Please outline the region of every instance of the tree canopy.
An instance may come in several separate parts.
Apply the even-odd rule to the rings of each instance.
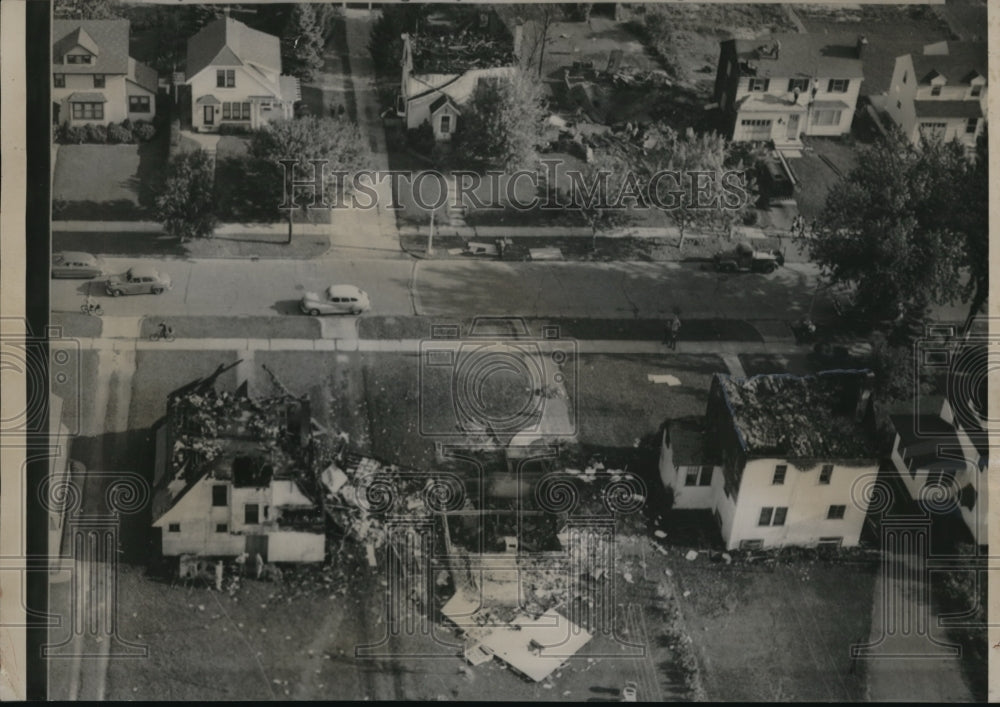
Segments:
[[[455,152],[466,162],[476,167],[503,169],[510,171],[532,168],[538,163],[538,147],[543,143],[545,108],[543,89],[535,78],[522,71],[514,71],[511,75],[493,80],[480,80],[471,98],[463,107],[453,139]]]
[[[114,19],[122,16],[122,10],[116,0],[55,0],[53,4],[53,14],[56,19]]]
[[[156,201],[155,211],[167,234],[177,237],[183,242],[192,238],[211,237],[217,224],[216,203],[213,186],[214,174],[212,159],[203,149],[175,156],[169,165],[168,174],[161,192]]]
[[[282,36],[281,42],[284,65],[287,72],[304,80],[311,80],[317,71],[322,68],[325,39],[323,21],[312,4],[298,3],[293,6]]]
[[[811,255],[830,282],[855,287],[856,314],[869,324],[897,319],[905,312],[923,313],[930,303],[943,304],[962,294],[960,285],[963,267],[975,267],[971,255],[985,247],[985,208],[975,205],[979,215],[970,216],[968,196],[986,201],[985,174],[970,164],[959,142],[925,141],[916,148],[898,131],[892,131],[888,137],[863,151],[857,167],[831,189],[810,245]],[[965,294],[968,299],[979,285],[974,284]],[[981,191],[975,186],[982,179]]]

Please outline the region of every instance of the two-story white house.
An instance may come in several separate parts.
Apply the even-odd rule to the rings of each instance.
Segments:
[[[294,77],[281,74],[281,53],[279,38],[251,28],[227,15],[208,24],[188,40],[185,70],[185,83],[191,90],[191,124],[194,131],[217,132],[222,125],[238,126],[247,129],[255,129],[272,120],[293,118],[295,104],[301,97],[299,80]]]
[[[987,44],[982,42],[942,42],[924,46],[922,53],[905,54],[896,58],[891,84],[885,103],[885,110],[914,144],[919,144],[922,136],[950,141],[956,139],[963,143],[970,152],[974,150],[977,139],[985,127],[987,112]]]
[[[989,442],[985,427],[978,415],[970,414],[971,407],[963,403],[963,413],[956,415],[948,398],[940,401],[940,412],[893,415],[892,420],[896,433],[891,457],[899,478],[914,501],[937,512],[951,513],[960,516],[976,544],[988,544],[988,466]]]
[[[829,371],[812,376],[762,375],[744,379],[718,374],[713,378],[705,420],[670,420],[664,428],[659,468],[662,482],[673,493],[673,508],[712,510],[727,549],[750,549],[786,546],[857,546],[868,508],[855,486],[861,476],[878,472],[870,394],[871,379],[867,371]]]
[[[157,428],[151,525],[160,532],[162,554],[166,557],[189,556],[209,558],[225,558],[259,554],[266,562],[317,562],[325,558],[325,537],[322,508],[307,491],[311,473],[306,438],[309,428],[308,400],[283,397],[261,400],[251,399],[244,384],[233,393],[216,389],[217,377],[226,370],[221,368],[209,378],[197,380],[168,396],[167,415]]]
[[[69,20],[55,19],[53,23],[52,88],[53,122],[75,125],[119,123],[125,120],[151,120],[155,117],[158,77],[154,70],[129,56],[129,21],[123,19],[101,20]]]
[[[732,39],[721,42],[714,95],[726,122],[729,137],[735,141],[773,141],[778,148],[801,146],[801,135],[836,136],[849,133],[863,77],[862,60],[867,41],[864,37],[811,34],[775,34],[756,39]]]
[[[518,22],[509,27],[494,11],[481,8],[470,12],[465,9],[443,8],[436,16],[432,16],[422,34],[403,34],[401,85],[396,110],[408,130],[429,122],[438,141],[450,141],[460,119],[462,108],[471,97],[481,81],[499,80],[513,76],[519,69],[523,25]]]

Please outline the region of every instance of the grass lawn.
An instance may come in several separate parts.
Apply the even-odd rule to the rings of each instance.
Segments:
[[[699,661],[707,698],[714,701],[772,702],[783,701],[856,701],[864,699],[863,667],[852,672],[849,646],[869,639],[876,565],[802,560],[767,567],[709,562],[703,555],[693,563],[673,554],[668,559],[682,594],[691,593],[679,600]]]
[[[210,351],[138,350],[135,358],[136,366],[132,381],[132,395],[129,416],[129,430],[148,428],[166,414],[166,397],[168,393],[197,379],[211,375],[220,364],[229,365],[241,358],[241,352],[217,350]],[[224,389],[233,390],[239,383],[235,369],[230,369],[219,378],[219,385]],[[151,458],[148,466],[153,467]]]
[[[799,212],[809,223],[822,213],[829,191],[841,178],[835,171],[814,152],[803,152],[800,158],[789,158],[787,161],[798,181],[795,188],[795,199],[797,203]]]
[[[106,256],[160,256],[164,255],[197,258],[225,258],[238,257],[271,259],[302,259],[313,258],[323,254],[329,247],[329,239],[326,234],[298,233],[293,226],[292,242],[287,244],[287,229],[279,226],[269,233],[228,234],[181,243],[175,238],[161,234],[151,233],[54,231],[52,235],[52,250],[83,251]]]
[[[715,372],[728,372],[721,359],[710,356],[660,355],[609,356],[611,355],[578,355],[576,369],[566,365],[567,389],[577,391],[576,409],[580,442],[588,445],[619,449],[633,449],[640,443],[645,445],[655,438],[663,421],[670,418],[704,414],[711,377]],[[680,382],[679,386],[653,382],[648,379],[650,374],[675,376]]]
[[[102,329],[101,318],[79,313],[51,312],[50,317],[50,325],[62,327],[62,337],[67,338],[87,338],[100,336]]]
[[[151,209],[158,185],[164,174],[166,158],[165,135],[159,135],[149,142],[129,145],[59,145],[53,181],[53,220],[146,220],[151,218]]]

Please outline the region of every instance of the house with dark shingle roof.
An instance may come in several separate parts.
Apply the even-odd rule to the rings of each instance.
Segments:
[[[800,34],[770,34],[756,39],[731,39],[722,41],[715,85],[715,99],[726,119],[730,138],[735,141],[773,141],[777,147],[799,147],[802,135],[838,136],[849,132],[863,78],[862,59],[867,43],[866,38],[855,35]]]
[[[117,123],[126,120],[152,120],[155,115],[158,77],[154,70],[129,56],[129,21],[124,19],[102,20],[57,20],[53,20],[52,90],[53,122],[73,125]]]
[[[185,83],[191,87],[192,127],[195,131],[216,132],[222,124],[254,129],[274,119],[292,118],[295,104],[301,98],[299,80],[294,77],[281,74],[281,51],[278,37],[251,28],[227,15],[208,24],[188,40],[185,70]]]
[[[712,510],[727,549],[796,546],[857,546],[867,510],[867,499],[862,490],[868,478],[873,482],[878,469],[871,399],[871,377],[867,371],[836,370],[810,376],[761,375],[743,379],[717,373],[712,381],[705,419],[670,420],[664,427],[660,463],[661,480],[672,491],[674,508]]]
[[[922,52],[902,55],[896,58],[892,79],[884,109],[915,145],[924,135],[949,141],[957,138],[971,154],[986,122],[987,94],[987,44],[982,42],[957,42],[944,41],[924,46]]]

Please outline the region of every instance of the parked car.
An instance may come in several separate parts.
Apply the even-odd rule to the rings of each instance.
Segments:
[[[353,285],[332,285],[321,293],[309,292],[305,293],[300,302],[300,308],[302,312],[316,317],[321,314],[359,314],[370,309],[370,301],[368,296],[364,291]]]
[[[51,278],[81,278],[90,279],[103,275],[103,264],[100,259],[88,253],[76,252],[57,252],[52,255]]]
[[[110,277],[106,282],[105,288],[108,294],[116,297],[124,295],[141,294],[160,294],[166,290],[171,289],[172,283],[170,277],[149,266],[134,266],[122,274]]]
[[[713,258],[715,269],[720,272],[750,272],[771,273],[779,266],[784,264],[784,257],[780,251],[756,251],[749,244],[740,243],[733,249],[716,253]]]

